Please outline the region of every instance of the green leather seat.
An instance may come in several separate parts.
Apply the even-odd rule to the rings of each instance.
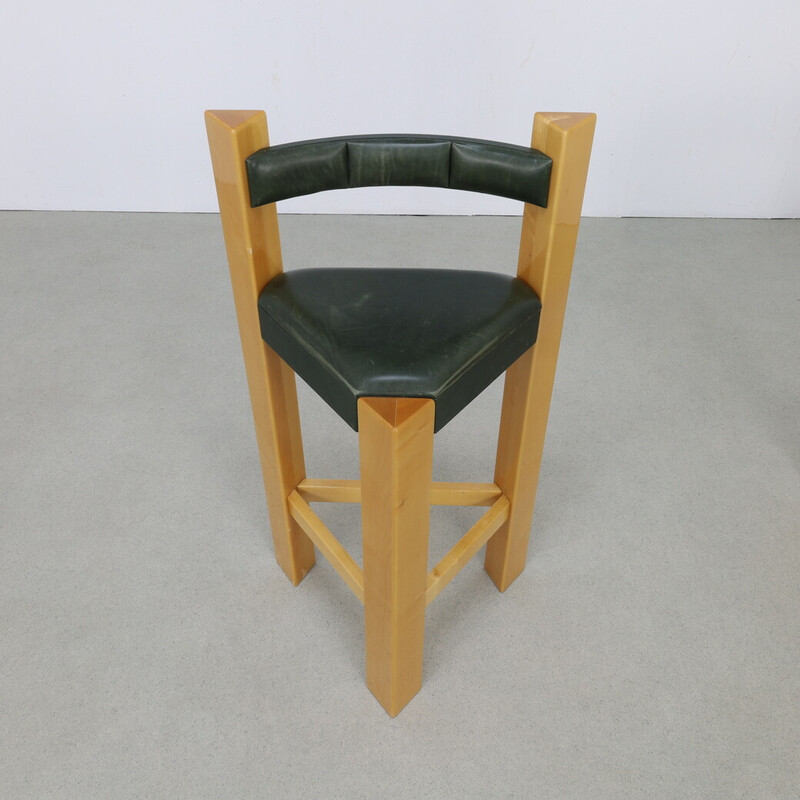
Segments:
[[[358,427],[357,400],[360,396],[429,397],[436,401],[435,428],[437,432],[532,345],[536,339],[541,302],[534,292],[520,279],[491,272],[432,269],[322,268],[296,270],[281,274],[268,284],[258,299],[262,337],[355,431]]]
[[[358,397],[427,397],[436,402],[435,430],[439,430],[536,342],[541,303],[532,289],[519,278],[494,273],[465,270],[359,268],[317,268],[284,272],[268,283],[258,299],[262,337],[353,429],[358,430]],[[245,160],[252,206],[324,190],[379,185],[437,186],[491,193],[546,207],[552,159],[531,148],[481,140],[415,135],[389,135],[312,140],[264,148]]]

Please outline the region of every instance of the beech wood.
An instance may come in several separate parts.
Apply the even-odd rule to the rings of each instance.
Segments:
[[[430,604],[456,575],[472,558],[507,519],[509,514],[509,500],[502,495],[431,571],[428,576],[426,594],[426,604]]]
[[[421,688],[425,620],[429,521],[435,403],[432,399],[409,398],[360,398],[358,402],[362,495],[362,534],[365,611],[367,685],[390,716],[395,716]]]
[[[431,504],[446,506],[491,506],[502,493],[495,483],[433,482],[431,486]],[[361,482],[357,480],[327,479],[306,478],[298,484],[297,490],[307,502],[328,502],[361,503]]]
[[[494,479],[511,504],[508,520],[488,542],[484,566],[501,592],[524,570],[553,384],[595,124],[595,114],[539,114],[534,117],[532,145],[554,159],[547,209],[525,204],[517,275],[535,290],[543,302],[537,343],[506,372],[505,386]]]
[[[328,560],[363,605],[364,602],[363,572],[346,550],[308,504],[296,490],[289,495],[289,504],[290,512],[293,518]]]
[[[280,245],[275,205],[250,208],[244,158],[254,151],[268,145],[267,121],[264,112],[232,111],[207,111],[205,118],[242,347],[252,407],[276,559],[295,586],[316,563],[313,544],[291,517],[287,502],[288,495],[305,476],[305,469],[294,373],[261,339],[257,307],[258,296],[268,281],[282,270]]]

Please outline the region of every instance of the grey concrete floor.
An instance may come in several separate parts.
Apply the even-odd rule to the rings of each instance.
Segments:
[[[428,610],[424,689],[396,719],[390,721],[363,684],[362,609],[323,561],[294,589],[274,564],[219,223],[215,215],[17,213],[0,214],[0,796],[14,798],[799,798],[800,782],[800,222],[586,219],[578,248],[527,571],[504,595],[497,593],[476,557]],[[283,223],[285,265],[380,263],[514,269],[519,222],[508,218],[285,217]],[[435,473],[439,479],[490,480],[501,386],[495,384],[437,437]],[[356,476],[356,436],[301,386],[309,475]],[[470,524],[473,510],[435,510],[431,559],[441,555]],[[358,507],[327,507],[323,516],[357,556]]]

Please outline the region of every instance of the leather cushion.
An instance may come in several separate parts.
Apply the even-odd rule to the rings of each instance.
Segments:
[[[546,207],[552,163],[549,157],[531,148],[484,140],[422,135],[392,134],[311,140],[266,147],[245,159],[252,207],[325,190],[374,185],[406,185],[435,186],[494,194]]]
[[[283,147],[268,148],[270,152],[268,163],[262,164],[257,173],[262,180],[255,180],[249,176],[251,207],[325,190],[348,188],[347,143],[340,140],[297,142],[291,148]],[[252,168],[248,165],[248,176]]]
[[[538,158],[532,158],[526,149],[497,143],[472,143],[453,141],[452,146],[450,188],[467,190],[506,197],[546,207],[550,172],[550,165],[544,165]],[[546,181],[542,173],[546,168]]]
[[[379,185],[409,185],[447,187],[449,180],[450,156],[450,141],[433,141],[408,137],[387,137],[375,140],[355,140],[347,143],[349,166],[349,186],[356,187]]]
[[[357,430],[357,398],[363,396],[430,397],[436,401],[435,430],[439,430],[536,341],[541,303],[531,288],[520,279],[496,273],[462,270],[372,268],[316,268],[295,270],[273,278],[258,298],[262,337],[353,429]]]

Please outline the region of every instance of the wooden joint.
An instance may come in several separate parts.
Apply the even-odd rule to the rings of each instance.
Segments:
[[[431,505],[454,506],[490,506],[500,498],[502,493],[496,483],[477,483],[433,482],[431,486]],[[357,480],[323,479],[312,479],[306,478],[297,485],[297,492],[308,502],[326,502],[361,503],[361,482]]]
[[[508,499],[503,494],[434,568],[428,575],[426,594],[426,605],[430,604],[456,575],[462,569],[501,526],[508,519],[510,506]]]
[[[288,496],[288,505],[291,516],[314,544],[323,554],[363,605],[364,601],[364,591],[363,572],[346,550],[298,492],[294,491]]]

